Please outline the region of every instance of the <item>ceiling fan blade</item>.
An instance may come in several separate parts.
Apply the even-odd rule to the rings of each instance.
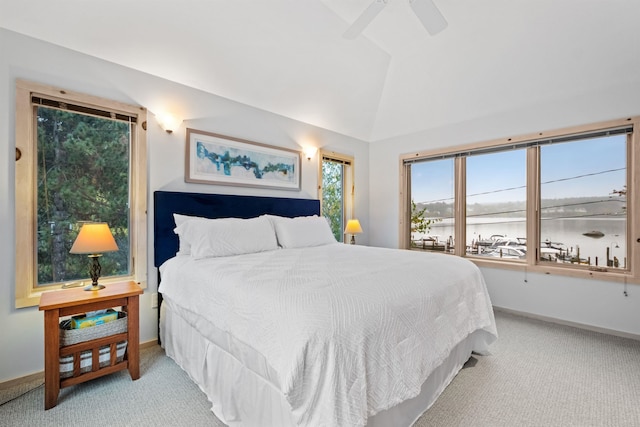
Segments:
[[[345,32],[343,35],[344,38],[349,39],[354,39],[359,36],[362,32],[373,20],[380,12],[386,5],[388,0],[374,0],[368,7],[351,25]]]
[[[448,24],[444,17],[436,6],[432,0],[409,0],[409,2],[416,15],[429,34],[433,36],[446,28]]]

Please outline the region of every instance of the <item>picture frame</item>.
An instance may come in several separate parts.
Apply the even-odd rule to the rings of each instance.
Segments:
[[[186,149],[185,182],[195,183],[256,187],[299,191],[301,187],[301,152],[293,149],[278,147],[224,135],[186,128]]]

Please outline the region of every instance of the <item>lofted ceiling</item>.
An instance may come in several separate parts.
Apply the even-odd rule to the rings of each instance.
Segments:
[[[434,36],[429,35],[406,0],[388,0],[388,4],[354,41],[342,36],[352,22],[371,4],[370,0],[67,0],[0,0],[0,27],[21,33],[239,102],[366,141],[377,141],[476,119],[506,111],[580,95],[609,85],[640,82],[640,37],[638,32],[639,0],[433,0],[449,24],[445,30]]]

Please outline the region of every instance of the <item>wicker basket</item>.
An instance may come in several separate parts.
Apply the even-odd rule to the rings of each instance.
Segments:
[[[90,327],[78,329],[71,329],[71,320],[65,320],[60,323],[60,345],[63,347],[87,341],[127,332],[127,318],[125,312],[118,312],[118,319],[98,325]],[[73,377],[74,354],[59,358],[60,366],[60,378]],[[80,353],[80,371],[83,373],[92,371],[92,354],[91,349]],[[99,363],[100,367],[105,367],[110,365],[110,346],[104,346],[99,349]],[[117,342],[116,349],[116,364],[123,360],[127,345],[127,341]]]
[[[60,323],[60,346],[66,346],[121,333],[127,332],[127,320],[125,312],[118,312],[118,319],[98,325],[85,328],[75,329],[71,329],[70,324],[71,320],[65,320]]]

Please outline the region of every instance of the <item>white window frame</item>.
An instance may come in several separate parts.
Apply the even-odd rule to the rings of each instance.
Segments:
[[[136,123],[132,127],[130,169],[131,200],[130,237],[131,271],[130,275],[111,278],[106,277],[100,281],[107,285],[111,282],[134,280],[146,288],[147,262],[147,222],[146,218],[147,200],[147,180],[146,127],[147,113],[145,108],[28,81],[16,80],[16,105],[15,118],[16,158],[19,149],[21,156],[15,163],[15,229],[16,233],[15,298],[15,307],[19,308],[37,305],[42,292],[61,288],[61,283],[38,287],[37,278],[37,190],[36,186],[37,174],[37,132],[36,113],[31,101],[33,94],[45,97],[88,107],[119,112],[136,118]]]
[[[630,141],[627,154],[627,232],[628,263],[627,270],[593,266],[588,268],[569,265],[538,262],[537,249],[539,245],[539,163],[538,146],[527,147],[527,255],[526,262],[510,262],[506,260],[480,258],[466,255],[465,245],[456,245],[454,255],[465,257],[480,266],[533,272],[603,280],[615,282],[629,282],[640,283],[640,217],[638,211],[640,184],[640,116],[519,136],[459,146],[454,148],[408,153],[400,156],[400,196],[399,247],[410,249],[410,200],[411,196],[410,169],[406,162],[460,154],[455,160],[455,234],[457,242],[466,242],[465,167],[466,160],[464,153],[479,150],[513,146],[553,138],[559,138],[569,135],[586,134],[602,130],[633,126],[633,133],[629,135]]]

